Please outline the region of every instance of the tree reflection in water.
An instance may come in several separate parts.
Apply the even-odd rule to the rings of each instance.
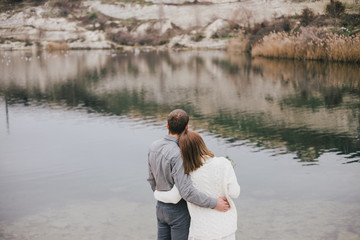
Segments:
[[[277,154],[294,152],[300,162],[316,162],[320,155],[330,151],[345,155],[344,163],[358,162],[360,157],[360,69],[358,65],[334,63],[267,60],[263,59],[251,59],[245,56],[234,56],[221,52],[182,52],[178,53],[160,52],[144,52],[137,55],[126,53],[111,54],[106,51],[74,52],[55,55],[37,52],[38,57],[31,62],[25,61],[25,52],[3,53],[13,60],[10,66],[0,65],[0,94],[10,106],[14,104],[35,105],[59,105],[69,108],[82,108],[88,111],[121,116],[125,115],[130,118],[164,119],[168,112],[175,108],[182,108],[191,114],[191,124],[194,129],[201,129],[226,139],[232,145],[248,144],[260,149],[275,149]]]

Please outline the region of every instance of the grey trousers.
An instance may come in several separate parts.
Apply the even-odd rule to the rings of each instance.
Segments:
[[[156,211],[158,227],[158,240],[188,240],[189,231],[190,223],[190,216],[188,211],[187,204],[185,200],[181,199],[179,203],[175,204],[171,204],[163,203],[159,201],[157,202]]]

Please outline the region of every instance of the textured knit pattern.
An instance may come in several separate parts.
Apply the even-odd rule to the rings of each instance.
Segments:
[[[237,213],[235,205],[231,198],[236,198],[240,193],[240,187],[238,183],[231,162],[225,158],[221,157],[214,157],[206,160],[203,166],[190,174],[194,187],[200,191],[212,197],[222,197],[226,196],[231,206],[230,210],[226,212],[220,212],[214,209],[203,208],[188,202],[188,206],[191,217],[190,236],[196,239],[204,239],[208,240],[213,239],[220,239],[236,232],[237,228]]]

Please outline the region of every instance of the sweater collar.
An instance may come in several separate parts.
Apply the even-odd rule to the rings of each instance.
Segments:
[[[165,140],[176,142],[178,145],[178,139],[172,136],[167,135],[166,134],[164,138],[167,139]]]

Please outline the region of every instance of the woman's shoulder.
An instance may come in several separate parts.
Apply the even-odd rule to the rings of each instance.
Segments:
[[[214,161],[223,162],[230,162],[228,161],[230,160],[225,157],[220,156],[216,156],[212,158]]]
[[[214,163],[214,164],[228,166],[226,165],[231,165],[231,161],[225,157],[220,157],[214,156],[216,157],[212,157],[210,161]]]

